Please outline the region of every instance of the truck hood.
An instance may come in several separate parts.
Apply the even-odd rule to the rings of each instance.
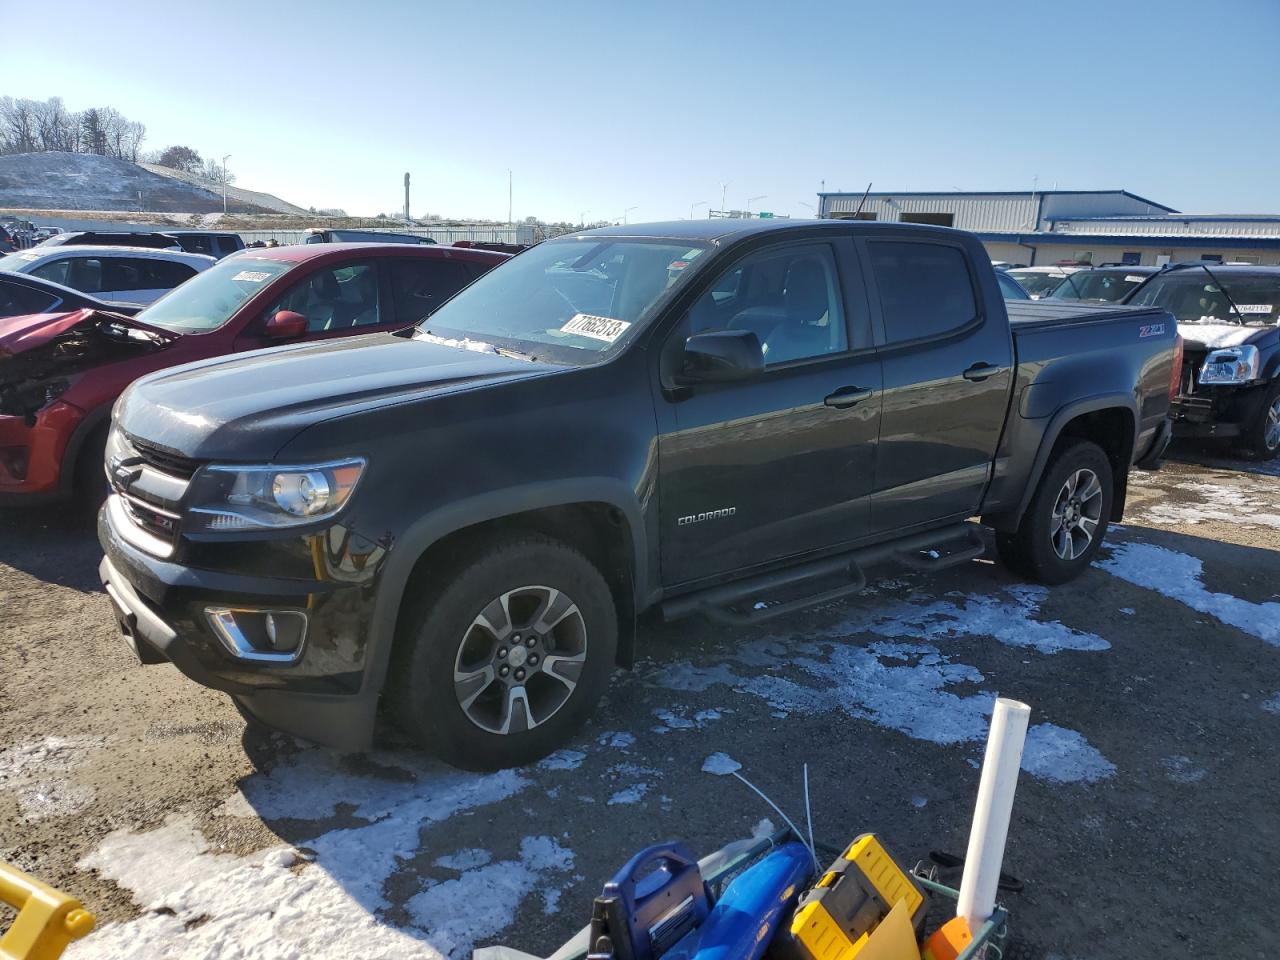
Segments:
[[[115,415],[126,433],[189,458],[268,462],[297,432],[322,421],[378,407],[486,384],[536,376],[564,368],[387,334],[371,335],[280,347],[173,367],[140,379],[122,395]]]
[[[1275,330],[1275,326],[1248,326],[1237,324],[1199,323],[1184,323],[1178,324],[1178,333],[1190,344],[1196,344],[1206,349],[1216,349],[1237,346],[1259,340]]]

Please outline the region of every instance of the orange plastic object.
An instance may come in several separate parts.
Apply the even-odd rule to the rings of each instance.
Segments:
[[[966,920],[962,917],[953,917],[926,940],[921,953],[921,960],[955,960],[974,938]]]
[[[17,908],[18,914],[11,926],[0,938],[0,960],[57,960],[70,942],[86,935],[94,928],[95,917],[83,908],[79,901],[0,861],[0,900]]]

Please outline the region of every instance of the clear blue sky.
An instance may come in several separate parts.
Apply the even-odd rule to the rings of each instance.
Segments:
[[[211,157],[229,153],[240,186],[270,191],[294,202],[366,214],[399,209],[403,171],[414,176],[413,212],[506,219],[508,167],[514,170],[514,213],[552,220],[620,217],[629,206],[632,221],[686,217],[697,200],[719,205],[722,180],[729,207],[751,207],[803,216],[824,179],[828,190],[944,190],[1041,189],[1124,188],[1188,212],[1280,212],[1280,1],[1130,3],[1108,2],[769,2],[541,2],[272,2],[164,3],[3,0],[4,62],[0,93],[37,98],[60,94],[71,109],[110,105],[148,126],[146,149],[184,143]]]

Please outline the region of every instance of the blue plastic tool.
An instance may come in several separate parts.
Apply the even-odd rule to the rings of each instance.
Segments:
[[[594,901],[588,955],[591,960],[657,960],[707,919],[710,908],[710,899],[697,861],[681,843],[670,842],[649,847],[636,854],[604,887],[603,893]]]

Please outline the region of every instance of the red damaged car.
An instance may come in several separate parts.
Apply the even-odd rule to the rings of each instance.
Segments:
[[[414,324],[474,279],[508,258],[502,253],[446,247],[351,243],[284,247],[249,251],[227,258],[178,287],[132,318],[106,311],[90,310],[0,318],[0,505],[11,506],[70,496],[101,481],[103,451],[113,402],[132,381],[155,370],[197,360],[291,342],[325,339],[398,329]]]

